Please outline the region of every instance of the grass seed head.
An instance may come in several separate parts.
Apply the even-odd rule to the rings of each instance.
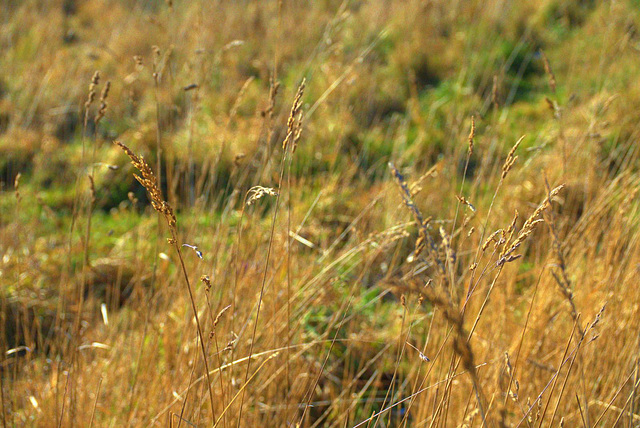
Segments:
[[[301,134],[303,119],[303,113],[301,109],[302,103],[302,99],[306,85],[306,79],[303,79],[296,93],[287,123],[287,133],[283,143],[283,150],[286,151],[291,146],[292,153],[295,152],[296,147]]]
[[[100,73],[99,71],[95,71],[94,75],[93,75],[89,86],[89,90],[87,100],[84,106],[87,111],[95,99],[96,93],[96,87],[98,86],[100,78]]]
[[[200,279],[203,284],[205,284],[205,291],[209,291],[211,289],[212,285],[210,278],[208,275],[202,275]]]
[[[265,196],[277,196],[278,194],[276,190],[272,188],[260,186],[251,187],[247,193],[247,197],[246,206],[251,206],[252,205]]]
[[[111,87],[111,82],[107,81],[101,93],[100,102],[100,106],[98,111],[93,121],[97,124],[104,116],[108,105],[106,101]]]
[[[515,153],[517,149],[525,137],[526,136],[521,136],[517,141],[511,149],[507,156],[502,168],[502,172],[501,179],[504,179],[515,163],[518,157]]]
[[[174,232],[176,227],[176,217],[170,204],[163,199],[161,192],[157,185],[156,177],[151,168],[146,162],[143,157],[135,155],[126,145],[118,141],[114,141],[114,144],[118,145],[129,157],[133,165],[141,172],[141,176],[136,174],[133,175],[139,183],[146,189],[150,197],[153,208],[158,212],[164,215],[169,226]]]

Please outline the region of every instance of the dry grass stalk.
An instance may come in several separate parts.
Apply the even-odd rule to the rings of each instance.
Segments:
[[[505,369],[508,377],[513,380],[513,386],[507,393],[514,402],[518,401],[519,397],[518,392],[519,394],[520,385],[518,381],[514,376],[513,368],[511,364],[508,352],[505,352]]]
[[[451,245],[451,236],[448,235],[442,225],[439,230],[442,240],[442,245],[444,248],[447,262],[450,268],[454,266],[456,259],[456,255]]]
[[[142,157],[136,155],[125,145],[118,141],[113,142],[117,145],[129,156],[133,165],[141,172],[141,176],[136,174],[133,175],[139,183],[146,189],[150,197],[153,208],[158,212],[164,215],[170,230],[174,231],[176,227],[176,218],[172,207],[163,198],[161,191],[158,187],[155,175],[151,168]]]
[[[481,247],[481,250],[484,251],[488,248],[491,243],[491,242],[495,242],[497,246],[500,242],[501,241],[497,239],[498,235],[500,235],[504,233],[503,229],[498,229],[492,233],[485,241]]]
[[[209,276],[207,275],[202,275],[200,279],[203,284],[205,284],[205,291],[210,291],[212,284]]]
[[[280,84],[278,81],[274,80],[273,75],[270,79],[270,84],[268,101],[268,105],[266,109],[261,112],[262,116],[268,118],[270,122],[273,117],[274,107],[275,109],[275,104],[278,92],[279,92]]]
[[[416,180],[409,186],[410,193],[412,198],[416,196],[423,189],[422,184],[426,178],[435,176],[435,173],[439,167],[439,165],[435,164],[426,172]]]
[[[88,177],[90,184],[90,200],[91,208],[92,210],[95,206],[97,198],[96,195],[95,183],[93,175],[88,175]]]
[[[589,330],[593,330],[599,323],[604,312],[606,308],[606,304],[604,304],[596,315],[593,322],[589,325]]]
[[[464,196],[460,196],[456,195],[457,200],[462,204],[468,207],[471,211],[475,213],[476,211],[476,210],[475,206],[470,203]]]
[[[14,194],[17,201],[20,202],[21,198],[20,189],[19,191],[20,184],[20,180],[22,176],[21,172],[17,173],[15,178],[14,181]]]
[[[306,79],[303,79],[297,90],[287,122],[287,132],[282,145],[283,150],[277,189],[275,194],[276,200],[272,220],[264,267],[256,311],[256,316],[253,325],[249,350],[249,358],[245,372],[244,383],[242,387],[242,394],[238,416],[238,424],[242,419],[242,413],[244,405],[245,395],[245,388],[250,380],[249,375],[251,364],[251,358],[253,353],[262,304],[265,292],[269,264],[273,245],[273,241],[280,198],[280,193],[284,176],[287,154],[293,154],[296,148],[302,132],[302,98],[304,94]],[[289,298],[290,292],[288,288],[287,293],[287,308],[289,308]],[[289,321],[289,309],[287,309],[287,324]],[[291,282],[287,279],[287,288]],[[287,342],[289,339],[289,334],[287,334]],[[287,354],[289,347],[287,344]]]
[[[427,286],[421,289],[427,300],[441,309],[444,317],[453,327],[455,334],[453,344],[453,350],[458,356],[464,368],[469,374],[471,378],[478,403],[478,407],[482,416],[483,424],[486,424],[485,406],[483,402],[483,395],[480,388],[473,351],[469,342],[469,334],[465,329],[463,323],[463,318],[461,312],[453,302],[450,295],[441,288]]]
[[[545,211],[545,218],[552,237],[552,246],[555,257],[555,269],[551,271],[552,274],[562,294],[568,303],[571,309],[571,315],[576,323],[579,315],[574,300],[571,282],[568,275],[563,247],[558,233],[553,210]],[[548,195],[547,199],[551,198],[551,190],[548,182],[545,177],[545,183]],[[582,339],[586,332],[578,323],[577,328]]]
[[[476,407],[470,412],[468,414],[465,418],[463,422],[459,427],[460,428],[469,428],[473,427],[473,422],[474,418],[478,415],[479,411],[480,410]]]
[[[106,102],[110,90],[111,82],[107,81],[101,93],[100,100],[100,106],[98,111],[93,121],[97,124],[104,116],[106,112],[107,106],[107,102]]]
[[[152,75],[154,79],[155,85],[159,84],[160,78],[160,66],[161,52],[160,48],[156,45],[154,45],[150,48],[152,49],[153,57],[153,68]]]
[[[277,196],[278,192],[272,188],[260,186],[254,186],[247,192],[246,203],[247,207],[252,205],[265,196]]]
[[[95,99],[96,93],[96,89],[99,84],[100,76],[100,72],[96,70],[92,77],[91,82],[89,86],[89,90],[87,99],[84,105],[85,111],[84,123],[85,129],[88,122],[89,114],[89,110]]]
[[[169,241],[174,247],[178,255],[196,322],[197,330],[205,367],[209,395],[212,414],[215,420],[215,409],[207,353],[204,344],[205,343],[194,297],[181,251],[181,247],[178,241],[177,224],[176,218],[172,207],[163,198],[160,190],[158,187],[155,176],[151,168],[142,157],[136,155],[125,145],[118,141],[114,141],[129,157],[133,165],[140,171],[142,176],[134,174],[135,179],[147,190],[150,197],[153,208],[160,213],[164,215],[171,233],[171,237]]]
[[[412,344],[408,342],[404,342],[419,353],[419,358],[424,362],[429,362],[431,361],[422,351]],[[424,298],[422,297],[424,296],[420,296],[420,299]],[[419,302],[420,305],[421,301],[421,299]]]
[[[471,127],[470,132],[468,138],[468,154],[470,157],[473,153],[474,145],[475,132],[476,130],[475,123],[475,116],[471,116]]]
[[[546,102],[549,109],[553,114],[556,119],[560,119],[560,107],[556,101],[552,100],[548,97],[545,96],[545,102]]]
[[[525,136],[521,136],[517,141],[514,146],[510,150],[504,163],[502,169],[501,179],[504,179],[515,163],[518,157],[515,153],[520,144],[523,140]]]
[[[550,191],[545,199],[524,223],[520,232],[514,241],[511,244],[508,239],[504,243],[503,249],[499,256],[498,265],[515,260],[517,258],[521,256],[512,255],[518,248],[533,232],[538,224],[544,221],[544,220],[538,218],[548,207],[549,209],[552,200],[564,187],[564,185],[560,185]],[[517,213],[514,221],[510,227],[512,230],[510,233],[509,239],[511,238],[515,221],[517,217]]]
[[[287,133],[283,142],[283,150],[286,152],[290,145],[291,147],[291,153],[294,153],[297,147],[298,141],[301,135],[303,121],[302,100],[306,84],[306,79],[303,79],[297,90],[287,122]]]
[[[405,179],[395,166],[390,161],[389,165],[396,182],[400,189],[404,204],[410,210],[419,229],[419,235],[416,241],[414,252],[410,257],[410,261],[414,261],[427,246],[432,257],[439,267],[441,274],[445,272],[443,263],[440,259],[437,253],[437,247],[433,239],[429,234],[427,229],[430,219],[424,219],[420,211],[412,199],[410,190]]]
[[[225,312],[231,308],[231,305],[227,305],[222,309],[220,311],[215,318],[213,324],[214,329],[218,324]]]
[[[550,65],[550,63],[544,51],[540,49],[540,52],[543,62],[545,73],[547,74],[549,81],[549,85],[553,93],[557,92],[556,91],[556,78]]]
[[[230,121],[235,117],[244,97],[245,94],[248,88],[255,78],[252,76],[245,81],[240,90],[229,113],[229,117],[228,121]]]
[[[506,252],[506,248],[509,244],[513,238],[514,232],[515,234],[516,224],[519,214],[517,210],[515,210],[514,216],[509,226],[505,229],[499,229],[500,238],[497,240],[497,236],[494,236],[495,243],[495,249],[502,245],[502,251],[499,256],[499,259],[502,259]]]

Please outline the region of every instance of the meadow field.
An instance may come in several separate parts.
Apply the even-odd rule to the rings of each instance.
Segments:
[[[636,0],[236,0],[0,0],[0,400],[2,427],[544,427],[639,427],[640,418],[640,1]]]

